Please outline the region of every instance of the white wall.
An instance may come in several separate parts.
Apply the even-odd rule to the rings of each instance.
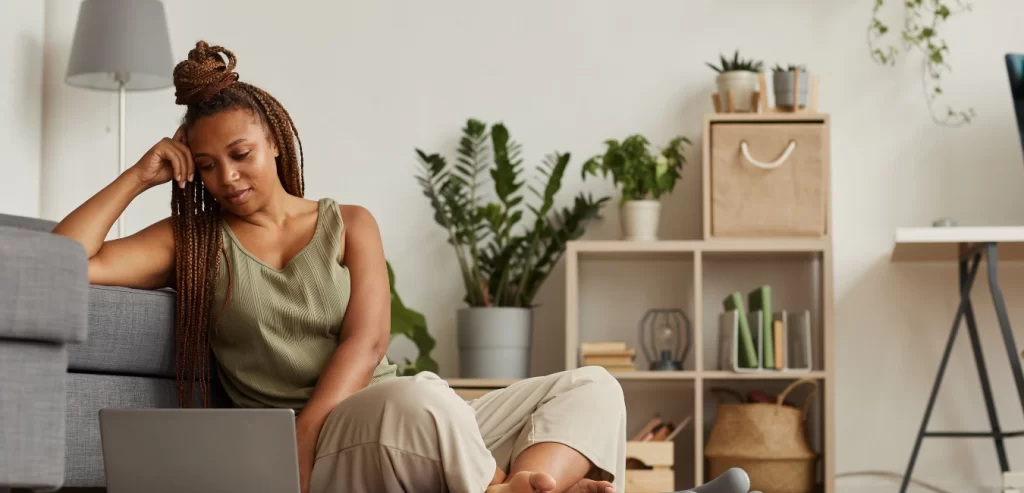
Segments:
[[[1024,222],[1024,170],[1002,58],[1006,51],[1024,52],[1024,3],[1013,0],[977,1],[971,14],[954,18],[947,35],[955,72],[944,87],[957,104],[975,106],[977,122],[957,129],[935,126],[928,117],[915,62],[888,69],[870,61],[864,36],[873,0],[834,2],[728,0],[621,2],[608,0],[553,3],[535,0],[498,5],[460,0],[343,3],[207,2],[178,0],[167,5],[177,60],[200,38],[236,51],[241,77],[267,89],[289,107],[306,146],[308,197],[326,196],[366,206],[377,215],[405,302],[425,313],[440,344],[436,352],[444,375],[457,374],[453,316],[461,298],[455,261],[415,181],[414,147],[451,152],[466,117],[505,121],[524,148],[529,164],[555,149],[573,151],[576,166],[606,139],[640,131],[659,143],[680,132],[699,142],[700,116],[709,110],[714,75],[703,63],[735,48],[770,62],[805,62],[822,77],[820,107],[832,115],[838,370],[837,393],[838,471],[904,469],[954,309],[954,266],[896,267],[887,261],[894,227],[927,224],[938,216],[953,216],[962,224],[1016,224]],[[112,179],[116,164],[116,98],[71,88],[62,83],[78,2],[47,1],[42,215],[59,219]],[[958,491],[981,491],[999,484],[993,446],[985,440],[951,441],[926,441],[915,476]],[[931,428],[976,429],[987,424],[965,335],[954,356]],[[128,155],[135,160],[155,141],[173,131],[182,111],[169,91],[130,95]],[[560,270],[550,278],[539,299],[535,372],[551,372],[561,365],[564,276]],[[1005,429],[1024,426],[981,278],[976,307]],[[699,236],[699,153],[695,148],[683,182],[667,203],[666,238]],[[135,231],[168,214],[168,189],[151,190],[128,210],[127,231]],[[1024,311],[1014,302],[1024,296],[1021,268],[1008,267],[1003,277],[1014,320],[1024,320]],[[896,490],[891,480],[841,479],[839,491],[877,491],[867,485]],[[594,238],[613,238],[619,223],[613,209],[607,221],[589,233]],[[582,188],[574,166],[562,199]],[[1021,459],[1020,443],[1010,441],[1011,459]]]
[[[40,211],[40,168],[43,62],[43,20],[44,4],[35,0],[6,0],[0,3],[0,149],[4,156],[0,160],[0,213],[38,217]]]

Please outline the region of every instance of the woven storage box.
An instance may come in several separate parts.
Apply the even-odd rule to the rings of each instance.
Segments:
[[[780,394],[776,403],[720,404],[705,450],[710,469],[709,477],[716,477],[733,467],[739,467],[746,471],[751,481],[751,491],[760,491],[764,493],[810,493],[814,487],[817,455],[812,449],[806,437],[805,426],[808,398],[802,410],[782,404],[786,396],[796,387],[803,384],[818,385],[812,379],[801,379],[792,383]]]
[[[826,234],[827,219],[826,198],[828,179],[826,163],[827,143],[827,126],[821,123],[791,123],[766,122],[762,123],[716,123],[711,128],[710,181],[711,236],[771,237],[788,236],[812,237]]]

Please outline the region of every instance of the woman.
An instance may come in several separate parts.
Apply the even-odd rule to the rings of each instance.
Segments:
[[[397,491],[506,492],[623,491],[625,432],[625,410],[620,386],[606,371],[591,367],[528,380],[467,403],[432,372],[401,378],[385,355],[390,336],[390,294],[380,234],[372,214],[358,206],[305,199],[301,142],[288,112],[267,92],[238,80],[235,56],[228,50],[200,42],[175,69],[176,103],[187,106],[184,121],[173,137],[158,142],[135,165],[65,218],[53,231],[83,243],[89,257],[88,274],[91,283],[151,289],[171,286],[177,290],[176,334],[179,405],[193,406],[193,386],[198,381],[202,406],[209,406],[210,352],[214,354],[219,382],[237,407],[282,407],[295,409],[302,492]],[[111,225],[132,200],[143,191],[173,180],[171,216],[125,238],[103,241]]]

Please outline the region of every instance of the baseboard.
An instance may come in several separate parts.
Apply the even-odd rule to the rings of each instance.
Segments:
[[[836,493],[865,493],[898,492],[901,480],[894,478],[870,477],[848,477],[837,479]],[[998,485],[973,484],[953,481],[934,480],[922,477],[921,481],[949,493],[1003,493],[1002,488]],[[933,493],[933,491],[918,484],[911,483],[907,489],[907,493]],[[1024,493],[1023,487],[1020,493]]]

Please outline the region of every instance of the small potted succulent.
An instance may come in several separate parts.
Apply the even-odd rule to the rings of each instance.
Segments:
[[[805,66],[801,65],[789,65],[785,67],[776,64],[773,70],[773,87],[775,106],[790,109],[794,107],[794,87],[796,80],[796,74],[799,70],[799,107],[806,107],[808,103],[808,97],[810,81],[810,76]]]
[[[741,58],[737,49],[731,60],[720,54],[720,66],[715,66],[709,62],[705,63],[717,73],[716,84],[719,98],[723,107],[727,105],[727,94],[731,89],[735,111],[742,112],[750,112],[755,110],[752,99],[754,93],[759,91],[759,84],[758,73],[762,71],[763,61]]]
[[[605,141],[606,151],[589,159],[583,164],[582,177],[601,174],[602,178],[611,173],[615,185],[621,188],[622,239],[628,241],[657,241],[660,220],[660,197],[671,192],[680,176],[680,171],[685,163],[684,144],[692,144],[685,136],[676,136],[660,151],[653,153],[648,140],[642,135],[634,134],[621,141],[610,139]]]

